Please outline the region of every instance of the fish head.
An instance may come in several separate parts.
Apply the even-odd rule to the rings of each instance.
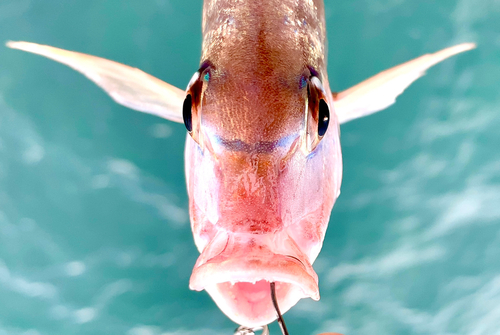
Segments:
[[[257,71],[242,73],[230,66],[222,68],[205,61],[190,83],[184,110],[192,134],[187,138],[186,155],[186,174],[190,204],[191,223],[195,242],[201,254],[194,268],[190,281],[190,287],[195,290],[206,290],[223,312],[240,325],[261,326],[276,320],[276,313],[272,304],[269,283],[275,282],[279,306],[284,313],[304,297],[319,299],[318,280],[312,264],[320,251],[331,211],[340,187],[341,167],[338,126],[331,99],[314,70],[306,66],[293,71],[282,67],[274,68],[273,76]],[[321,122],[329,122],[327,131],[322,133]]]

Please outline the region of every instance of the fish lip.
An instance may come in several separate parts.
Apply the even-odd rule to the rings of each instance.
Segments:
[[[282,314],[286,312],[297,303],[300,299],[310,297],[315,300],[319,300],[319,292],[317,276],[310,266],[308,270],[306,265],[292,256],[280,255],[274,255],[265,261],[253,257],[244,259],[238,258],[228,259],[218,262],[216,257],[213,262],[208,262],[194,269],[190,281],[190,288],[197,291],[206,290],[222,312],[237,324],[248,327],[259,327],[270,323],[276,320],[277,314],[272,302],[269,282],[275,282],[278,305]]]
[[[219,230],[202,251],[193,270],[190,280],[190,289],[199,291],[206,290],[224,314],[237,323],[244,326],[255,327],[271,323],[276,319],[276,311],[271,300],[270,282],[276,282],[276,294],[280,311],[284,313],[297,303],[300,299],[309,297],[315,300],[319,300],[318,278],[310,263],[308,256],[301,251],[296,243],[288,234],[286,229],[264,234],[233,232]]]
[[[237,233],[220,230],[201,253],[194,267],[190,280],[190,289],[200,291],[211,285],[223,283],[235,283],[239,282],[254,283],[261,280],[290,283],[300,287],[303,297],[310,297],[315,300],[319,300],[318,278],[308,258],[299,248],[293,239],[284,230],[265,234]]]
[[[190,289],[198,291],[204,290],[209,286],[224,283],[255,283],[262,280],[270,282],[281,282],[295,285],[300,288],[303,294],[302,298],[309,297],[315,300],[319,300],[319,296],[318,278],[311,265],[307,265],[294,256],[274,254],[270,260],[264,261],[260,258],[256,257],[251,257],[247,259],[235,258],[228,258],[221,261],[215,257],[209,261],[197,267],[195,267],[191,276],[189,285]]]

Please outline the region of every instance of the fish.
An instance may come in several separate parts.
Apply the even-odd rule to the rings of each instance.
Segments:
[[[8,41],[8,47],[44,56],[73,68],[98,85],[116,102],[132,109],[185,125],[187,132],[185,147],[185,171],[189,202],[190,223],[195,244],[200,254],[190,278],[189,288],[199,291],[206,290],[223,313],[238,324],[247,327],[259,327],[273,322],[277,317],[271,298],[271,282],[280,308],[283,314],[304,298],[320,299],[318,277],[312,266],[322,247],[331,212],[340,191],[342,176],[342,157],[340,141],[340,125],[382,110],[392,105],[400,94],[432,66],[452,56],[475,48],[475,43],[464,43],[422,56],[384,71],[342,92],[332,92],[328,78],[326,59],[326,33],[323,0],[205,0],[203,4],[202,29],[203,37],[200,64],[184,91],[136,68],[99,57],[39,44],[21,41]]]

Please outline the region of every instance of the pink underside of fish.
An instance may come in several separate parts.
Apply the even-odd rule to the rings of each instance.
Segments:
[[[271,179],[263,179],[248,177],[255,172],[245,171],[247,180],[256,180],[244,187],[245,182],[222,177],[234,176],[234,171],[226,174],[219,163],[224,155],[215,160],[211,154],[202,152],[189,136],[186,145],[186,166],[193,234],[197,246],[201,253],[191,275],[190,288],[197,290],[207,290],[222,311],[238,324],[249,326],[261,326],[276,320],[276,313],[271,301],[269,282],[276,282],[278,302],[283,314],[302,298],[319,299],[318,280],[312,266],[321,248],[333,204],[338,194],[341,172],[340,152],[338,148],[338,132],[334,129],[324,138],[316,154],[308,157],[300,151],[296,152],[283,170]],[[255,200],[250,194],[235,195],[239,186],[266,194],[269,188],[275,189],[276,195],[270,203],[247,205]],[[281,156],[275,156],[275,164],[279,164]]]
[[[213,178],[214,162],[209,155],[203,155],[189,137],[186,152],[187,170],[191,172],[188,182],[190,186],[190,209],[195,242],[201,254],[193,270],[189,287],[195,290],[207,290],[222,311],[238,324],[249,326],[261,326],[276,320],[276,314],[271,300],[269,282],[276,282],[278,302],[283,314],[302,298],[319,299],[318,278],[312,267],[322,245],[332,207],[336,197],[329,189],[337,185],[338,175],[332,173],[330,178],[323,179],[325,171],[324,166],[337,166],[336,173],[342,170],[333,150],[329,150],[330,156],[324,161],[320,155],[307,159],[299,151],[295,159],[304,161],[300,164],[292,164],[273,181],[282,187],[275,204],[277,212],[288,212],[289,215],[276,216],[274,212],[267,212],[258,206],[240,211],[227,212],[224,206],[236,207],[246,197],[227,199],[227,194],[232,194],[235,184],[221,185],[222,180]],[[302,164],[310,166],[311,174],[303,174]],[[330,141],[330,149],[335,148],[335,141]],[[253,222],[254,217],[259,217],[263,221]],[[265,183],[254,187],[266,187]]]

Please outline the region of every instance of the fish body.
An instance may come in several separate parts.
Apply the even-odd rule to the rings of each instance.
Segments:
[[[185,164],[191,223],[195,243],[200,253],[190,280],[190,287],[195,290],[206,290],[225,314],[238,324],[249,327],[266,325],[276,319],[276,312],[271,301],[270,282],[275,282],[277,299],[282,312],[286,312],[302,298],[319,299],[318,278],[312,266],[321,249],[333,205],[339,195],[342,175],[342,162],[339,133],[339,124],[379,111],[394,103],[397,96],[431,66],[451,56],[476,47],[471,43],[465,43],[420,57],[380,73],[340,93],[331,94],[326,67],[326,35],[323,0],[205,0],[203,7],[203,44],[200,64],[185,92],[137,69],[98,57],[28,42],[7,42],[9,47],[39,54],[65,64],[82,73],[101,87],[118,103],[139,111],[153,114],[174,122],[184,122],[188,132],[185,151]]]
[[[190,283],[192,290],[207,290],[224,313],[236,322],[246,326],[261,326],[269,323],[277,317],[270,298],[269,282],[275,282],[280,309],[286,311],[302,298],[319,299],[318,279],[312,265],[321,248],[332,208],[340,190],[342,166],[338,124],[328,83],[325,60],[325,26],[322,1],[266,0],[246,1],[230,1],[210,0],[204,3],[202,62],[210,65],[199,74],[210,78],[203,82],[203,96],[196,107],[199,130],[196,136],[187,136],[185,162],[191,221],[195,242],[201,254],[194,268]],[[320,80],[323,97],[330,109],[329,129],[314,148],[307,144],[311,137],[316,140],[318,129],[309,103],[316,99],[311,93],[313,76]]]

